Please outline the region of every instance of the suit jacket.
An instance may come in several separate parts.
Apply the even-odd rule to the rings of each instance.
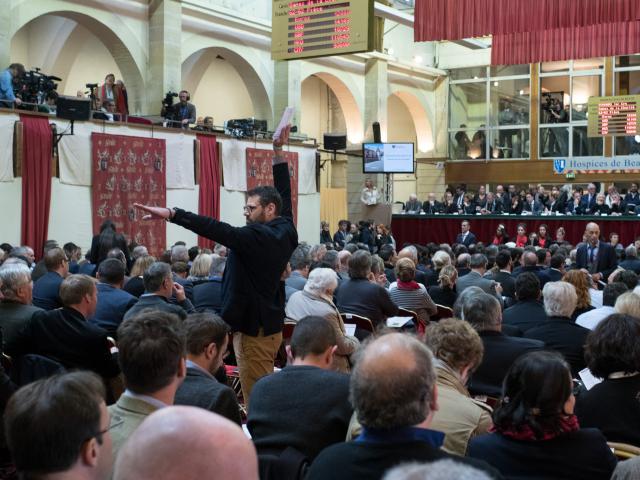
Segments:
[[[560,198],[556,200],[551,200],[549,204],[549,209],[552,213],[553,212],[565,213],[566,209],[566,202]]]
[[[599,242],[597,257],[595,260],[595,272],[602,273],[605,282],[609,275],[617,268],[617,256],[614,249],[610,244],[603,242]],[[577,248],[576,261],[577,267],[588,269],[588,257],[589,253],[587,244],[584,244]]]
[[[582,214],[592,214],[594,208],[596,204],[596,194],[592,195],[591,199],[589,201],[589,194],[587,193],[582,196],[580,203]]]
[[[461,233],[457,235],[455,242],[457,244],[462,244],[468,247],[470,245],[477,243],[476,237],[472,232],[468,232],[467,236],[466,237],[463,242],[463,234]]]
[[[495,199],[491,202],[486,202],[484,209],[488,212],[494,214],[501,214],[503,211],[503,206],[501,201],[497,199]]]
[[[456,283],[456,289],[459,295],[468,287],[475,286],[480,287],[483,291],[498,298],[501,303],[501,296],[497,294],[493,281],[483,277],[479,273],[472,270],[466,275],[462,277],[459,277]]]
[[[186,376],[183,382],[177,390],[174,403],[177,405],[186,405],[199,407],[221,415],[227,418],[236,424],[241,425],[240,407],[235,393],[232,389],[216,380],[214,376],[203,371],[197,367],[188,366]]]
[[[501,395],[503,380],[507,372],[517,358],[526,353],[543,349],[546,345],[541,341],[507,336],[500,332],[484,330],[479,332],[484,348],[484,354],[481,363],[470,379],[468,387],[472,395],[485,395],[496,397]]]
[[[285,297],[284,283],[279,280],[298,242],[298,235],[293,221],[291,203],[291,189],[288,166],[285,162],[273,166],[274,185],[282,198],[282,215],[267,223],[256,223],[240,227],[234,227],[226,223],[178,209],[172,221],[200,235],[225,245],[230,249],[222,284],[223,300],[221,315],[233,330],[254,336],[263,328],[264,335],[271,335],[280,332],[283,326]]]
[[[620,267],[626,270],[631,270],[635,272],[636,274],[640,274],[640,259],[636,258],[629,258],[619,263],[619,267]]]
[[[115,459],[121,447],[147,416],[156,411],[159,408],[141,399],[131,397],[127,395],[122,394],[116,403],[108,407],[110,418],[110,433],[112,438],[113,458]]]
[[[2,331],[4,346],[4,351],[11,351],[15,349],[15,343],[20,337],[20,332],[25,328],[31,320],[33,315],[37,312],[42,312],[42,309],[31,305],[26,305],[16,302],[12,302],[5,299],[0,304],[0,327]]]
[[[128,280],[124,285],[123,290],[138,298],[145,293],[145,289],[142,276],[138,277],[133,277]]]
[[[185,298],[185,301],[180,305],[171,304],[165,297],[154,294],[143,294],[138,300],[126,313],[123,318],[124,321],[134,316],[146,309],[150,309],[163,311],[175,314],[182,320],[186,319],[188,313],[193,313],[195,310],[189,299]]]
[[[515,280],[509,272],[499,271],[492,274],[490,279],[497,282],[503,287],[502,296],[514,298],[515,296]]]
[[[218,313],[222,310],[222,278],[218,277],[211,277],[209,281],[200,284],[195,286],[193,291],[194,299],[194,307],[196,311],[212,310]]]
[[[429,215],[437,213],[441,213],[443,209],[443,204],[435,200],[433,205],[432,206],[428,200],[422,203],[422,211]]]
[[[576,431],[562,434],[550,440],[536,441],[522,441],[509,438],[499,433],[486,434],[475,438],[470,441],[468,453],[470,457],[484,460],[497,469],[508,479],[522,478],[580,480],[593,479],[609,479],[618,461],[609,448],[602,433],[596,429],[581,429]]]
[[[345,440],[353,410],[349,400],[349,377],[344,374],[311,366],[287,366],[279,372],[261,378],[255,385],[251,394],[251,406],[248,417],[247,426],[259,453],[264,450],[279,452],[288,447],[292,447],[307,455],[312,461],[325,447]]]
[[[387,317],[394,316],[398,314],[398,308],[392,301],[387,290],[379,285],[371,283],[366,279],[355,279],[351,278],[340,285],[336,292],[336,305],[341,313],[351,313],[367,317],[372,321],[374,328],[385,323]]]
[[[417,214],[419,214],[422,210],[421,205],[422,205],[420,201],[417,200],[413,201],[406,201],[404,211],[408,213]]]
[[[116,354],[111,355],[106,332],[100,328],[88,323],[81,313],[71,308],[65,307],[51,311],[36,312],[24,330],[20,334],[11,350],[7,350],[8,354],[16,357],[31,353],[41,355],[56,360],[66,368],[75,368],[91,370],[106,378],[114,377],[120,373]]]
[[[184,289],[186,298],[193,303],[193,291],[194,285],[193,281],[187,278],[183,278],[173,273],[173,277],[174,283],[180,284]],[[174,304],[178,304],[177,300],[173,294],[169,301]]]
[[[624,197],[624,203],[627,205],[631,204],[636,205],[634,206],[640,205],[640,193],[636,192],[635,194],[631,192],[628,192]]]
[[[125,291],[108,284],[101,282],[97,284],[98,296],[98,301],[96,311],[94,315],[88,319],[89,323],[97,326],[105,330],[109,335],[114,336],[127,311],[139,300],[136,297]]]
[[[525,301],[519,301],[510,307],[504,310],[503,315],[503,324],[514,326],[525,332],[530,329],[538,326],[547,321],[547,316],[543,305],[540,301],[530,300]]]
[[[590,330],[576,324],[569,318],[556,317],[549,317],[547,321],[537,327],[528,330],[524,336],[527,338],[543,341],[548,349],[559,351],[564,356],[566,361],[570,364],[573,377],[577,376],[578,372],[583,369],[586,365],[584,357],[584,346]]]
[[[62,306],[59,296],[59,288],[64,278],[56,272],[49,271],[36,281],[33,286],[33,305],[46,310],[52,310]]]
[[[528,202],[527,201],[523,202],[522,212],[530,212],[535,215],[537,215],[544,211],[544,207],[542,203],[539,201],[535,201],[534,199],[533,206]]]
[[[342,248],[345,246],[347,237],[347,232],[345,231],[337,230],[333,237],[333,243]]]
[[[540,271],[538,276],[540,280],[541,284],[541,289],[546,283],[551,282],[559,281],[563,278],[563,273],[557,269],[550,268]]]

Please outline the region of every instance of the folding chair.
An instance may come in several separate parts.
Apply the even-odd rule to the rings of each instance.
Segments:
[[[427,324],[423,320],[418,317],[417,313],[411,310],[402,307],[398,307],[398,317],[412,317],[417,332],[420,337],[424,336],[426,330]]]
[[[357,329],[364,330],[371,333],[374,333],[374,328],[372,323],[370,319],[366,317],[355,314],[349,313],[340,313],[342,319],[345,324],[355,324]]]
[[[620,460],[625,460],[639,456],[640,456],[640,448],[636,446],[628,444],[623,443],[611,442],[607,442],[609,447],[611,448],[615,456]]]
[[[444,306],[442,305],[436,304],[437,310],[437,311],[436,315],[431,317],[431,320],[437,321],[441,319],[449,318],[453,317],[453,310],[449,307]]]

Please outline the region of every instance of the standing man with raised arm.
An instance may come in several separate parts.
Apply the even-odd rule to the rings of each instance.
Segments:
[[[258,378],[273,372],[274,358],[281,344],[285,301],[284,287],[281,276],[298,242],[298,238],[292,215],[291,190],[288,165],[282,153],[283,145],[288,142],[290,125],[273,142],[273,174],[275,187],[261,186],[247,192],[247,202],[243,209],[248,224],[243,227],[235,227],[223,222],[176,208],[153,207],[136,204],[136,207],[147,212],[143,220],[163,219],[182,226],[198,234],[227,246],[230,250],[222,283],[223,302],[221,316],[234,332],[234,345],[245,402],[249,401],[251,389]]]

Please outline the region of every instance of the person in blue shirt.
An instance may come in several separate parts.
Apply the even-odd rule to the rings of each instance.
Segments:
[[[22,103],[21,99],[14,95],[13,86],[13,79],[16,77],[20,78],[24,75],[25,69],[23,65],[18,63],[12,64],[6,69],[0,73],[0,100],[7,100],[8,102],[2,102],[4,107],[9,102],[14,102],[17,107]]]

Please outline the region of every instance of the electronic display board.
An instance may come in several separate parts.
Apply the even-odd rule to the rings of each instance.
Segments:
[[[373,40],[374,0],[273,0],[272,25],[272,60],[289,60],[363,52],[373,50]]]
[[[627,95],[625,96],[590,97],[588,103],[588,137],[619,136],[635,136],[640,134],[640,130],[638,122],[640,115],[638,110],[640,103],[640,95]]]

